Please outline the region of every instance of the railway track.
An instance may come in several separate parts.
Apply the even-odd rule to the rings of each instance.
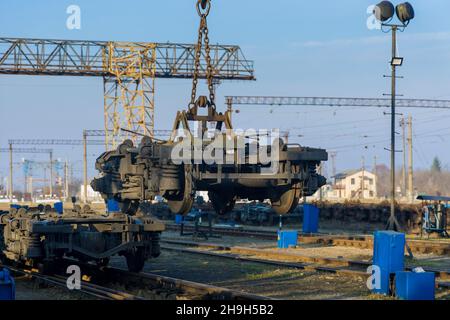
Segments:
[[[272,300],[267,297],[211,285],[184,280],[152,273],[140,272],[142,273],[133,273],[123,269],[110,267],[99,268],[93,264],[79,264],[84,277],[90,279],[90,281],[81,281],[81,289],[73,291],[82,293],[101,300],[217,300],[253,301],[266,300]],[[47,284],[69,290],[66,283],[67,277],[63,272],[67,267],[79,262],[70,259],[65,259],[62,263],[55,268],[56,272],[51,275],[42,274],[34,270],[25,269],[11,266],[5,266],[13,272],[22,275],[41,281]],[[122,291],[113,287],[119,285],[125,287],[130,291],[139,291],[146,296],[141,296]]]
[[[310,234],[298,234],[298,240],[300,243],[328,245],[335,246],[340,246],[373,249],[373,237],[368,235],[341,235],[319,234],[312,235]],[[420,253],[422,254],[431,253],[439,255],[450,255],[450,241],[407,239],[407,244],[413,253]],[[235,228],[213,227],[212,232],[216,234],[243,237],[251,237],[266,240],[277,240],[278,234],[274,231],[258,230]],[[179,226],[172,223],[166,223],[166,230],[179,231]],[[191,232],[195,229],[192,225],[185,225],[183,230]],[[203,232],[209,232],[208,228],[200,225],[199,230]]]
[[[125,270],[114,268],[106,268],[101,271],[106,273],[108,277],[121,278],[126,282],[129,283],[139,282],[141,287],[157,289],[158,290],[167,290],[170,292],[175,293],[177,299],[206,300],[246,300],[244,301],[273,300],[267,297],[220,287],[202,283],[194,282],[156,274],[143,272],[139,273],[131,273]]]
[[[73,292],[79,292],[100,300],[144,300],[144,298],[121,291],[98,285],[84,281],[81,281],[81,288]],[[69,290],[66,281],[66,277],[59,275],[48,275],[32,270],[21,268],[9,266],[3,266],[1,267],[5,267],[17,274],[20,274],[53,286],[59,287],[64,289]]]
[[[236,260],[240,261],[257,263],[287,268],[303,269],[313,271],[326,272],[338,274],[367,276],[366,270],[372,263],[368,261],[364,261],[317,257],[304,256],[287,252],[281,252],[278,250],[268,250],[244,247],[229,247],[221,245],[209,244],[195,242],[171,240],[163,240],[160,242],[168,245],[161,244],[161,249],[188,253]],[[439,270],[431,268],[424,268],[425,271],[434,272],[437,278],[442,281],[438,283],[443,287],[449,287],[450,273],[448,270]],[[226,253],[221,253],[202,250],[190,249],[193,247],[203,249],[228,252]],[[415,266],[411,266],[406,269],[411,271]],[[280,258],[285,260],[280,262]]]
[[[83,274],[89,277],[91,281],[102,285],[125,287],[127,291],[135,292],[136,291],[142,294],[144,299],[151,300],[250,300],[255,301],[260,300],[270,300],[270,298],[245,292],[238,291],[202,283],[194,282],[153,273],[146,272],[134,273],[127,270],[115,267],[105,267],[99,268],[96,264],[80,264],[81,269]],[[63,269],[72,264],[78,262],[67,258]]]

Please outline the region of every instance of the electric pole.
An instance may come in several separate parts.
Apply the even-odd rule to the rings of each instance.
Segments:
[[[329,155],[331,159],[332,167],[332,177],[335,177],[336,175],[336,162],[337,152],[330,152]]]
[[[397,55],[397,31],[404,31],[411,21],[415,16],[414,10],[410,3],[407,2],[397,5],[395,9],[393,5],[390,1],[383,1],[376,5],[373,12],[377,20],[381,22],[381,30],[384,31],[382,27],[387,27],[391,30],[392,38],[391,63],[390,61],[391,69],[391,120],[391,148],[390,152],[391,162],[391,201],[390,216],[386,226],[387,229],[397,231],[401,228],[395,215],[395,198],[396,194],[395,185],[395,152],[396,154],[395,144],[396,106],[396,81],[397,77],[396,68],[403,64],[403,58],[398,56]],[[400,19],[401,25],[390,23],[394,14],[395,12],[399,21]]]
[[[69,173],[68,162],[66,159],[64,167],[64,200],[67,201],[69,200]]]
[[[407,197],[407,179],[406,160],[406,121],[404,117],[403,116],[400,122],[400,126],[402,127],[402,134],[403,154],[403,163],[402,174],[403,186],[402,190],[403,196]]]
[[[13,203],[13,150],[11,142],[9,145],[9,198],[11,203]]]
[[[363,155],[362,157],[361,163],[362,165],[361,169],[362,174],[361,181],[361,189],[360,198],[361,200],[364,199],[364,188],[365,170],[365,159]]]
[[[414,200],[414,196],[413,175],[413,143],[412,122],[412,116],[408,116],[408,147],[409,151],[408,172],[408,197],[411,204]]]
[[[377,168],[377,157],[375,154],[374,158],[373,169],[373,173],[375,177],[374,186],[375,184],[376,197],[378,197],[378,189],[377,184],[378,186]]]
[[[391,159],[391,201],[390,216],[387,225],[387,229],[396,231],[399,229],[399,225],[395,215],[395,198],[396,194],[395,185],[395,129],[396,120],[395,122],[396,115],[395,111],[396,97],[396,64],[391,62],[391,148],[390,153]],[[396,37],[398,28],[395,24],[392,27],[392,62],[396,57]]]
[[[49,153],[50,157],[50,180],[49,187],[50,199],[54,198],[53,197],[53,152],[51,152]]]
[[[377,156],[375,155],[374,157],[373,170],[374,175],[378,174],[377,173]]]
[[[319,191],[319,199],[321,203],[323,200],[322,186],[321,188],[320,186]],[[322,162],[319,166],[319,174],[322,175]]]
[[[84,186],[84,191],[83,189],[84,197],[84,202],[87,203],[87,187],[88,181],[87,172],[87,134],[86,130],[83,130],[83,147],[84,151],[83,158],[83,166]]]

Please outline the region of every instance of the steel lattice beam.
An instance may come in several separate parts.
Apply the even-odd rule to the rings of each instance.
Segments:
[[[0,38],[0,74],[87,76],[107,77],[112,75],[109,68],[111,64],[111,56],[108,52],[108,47],[133,47],[137,49],[155,46],[156,52],[156,78],[192,78],[194,69],[195,44],[162,43],[124,42],[94,41],[63,40],[9,38]],[[253,61],[246,60],[239,46],[229,45],[211,45],[211,54],[214,73],[215,78],[225,80],[255,80],[254,74]],[[206,78],[206,68],[205,57],[203,51],[199,78]],[[151,60],[151,55],[145,58]]]
[[[228,105],[244,105],[295,106],[322,106],[341,107],[345,106],[368,107],[391,107],[391,98],[350,98],[328,97],[288,97],[266,96],[225,96]],[[396,99],[396,107],[445,109],[450,109],[450,100],[413,99]]]
[[[87,136],[96,137],[105,137],[106,135],[106,131],[104,130],[94,129],[92,130],[84,130],[84,134]],[[170,136],[172,132],[171,130],[154,130],[154,132],[153,136],[158,137],[163,137]]]
[[[51,153],[54,151],[51,149],[44,149],[26,148],[15,148],[11,150],[8,148],[0,148],[0,153],[8,153],[11,151],[14,153],[26,153],[30,154],[47,153]]]
[[[60,145],[77,146],[84,145],[84,140],[68,139],[17,139],[15,140],[9,140],[8,143],[12,145]],[[104,146],[104,141],[98,140],[87,140],[87,144],[90,145],[100,145]]]

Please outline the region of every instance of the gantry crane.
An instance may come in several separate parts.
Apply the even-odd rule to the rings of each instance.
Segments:
[[[0,74],[19,75],[82,76],[102,77],[104,85],[104,108],[105,142],[107,150],[116,147],[119,142],[128,136],[135,140],[137,133],[153,136],[154,126],[154,110],[155,78],[174,78],[185,79],[193,77],[196,44],[128,42],[60,40],[9,38],[0,38]],[[212,67],[214,80],[255,80],[253,62],[246,59],[238,46],[230,45],[211,45]],[[199,78],[206,78],[205,52],[201,52]],[[128,131],[119,130],[125,127]]]
[[[0,153],[9,153],[9,177],[8,196],[12,204],[13,196],[13,153],[32,154],[39,154],[44,153],[49,154],[51,164],[53,161],[53,149],[47,149],[25,148],[13,148],[13,146],[10,142],[9,148],[0,148]],[[51,181],[52,179],[53,172],[54,171],[50,170]],[[52,184],[50,180],[50,192],[52,192]]]

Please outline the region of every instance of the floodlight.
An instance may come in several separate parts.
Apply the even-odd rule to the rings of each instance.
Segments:
[[[405,25],[407,25],[415,16],[414,10],[412,6],[409,2],[406,2],[401,4],[397,5],[396,10],[396,14],[399,20]]]
[[[391,65],[394,66],[402,66],[403,62],[403,57],[393,57],[391,61]]]
[[[388,1],[383,1],[378,4],[375,7],[373,12],[377,20],[384,22],[392,18],[394,14],[394,7],[392,3]]]

